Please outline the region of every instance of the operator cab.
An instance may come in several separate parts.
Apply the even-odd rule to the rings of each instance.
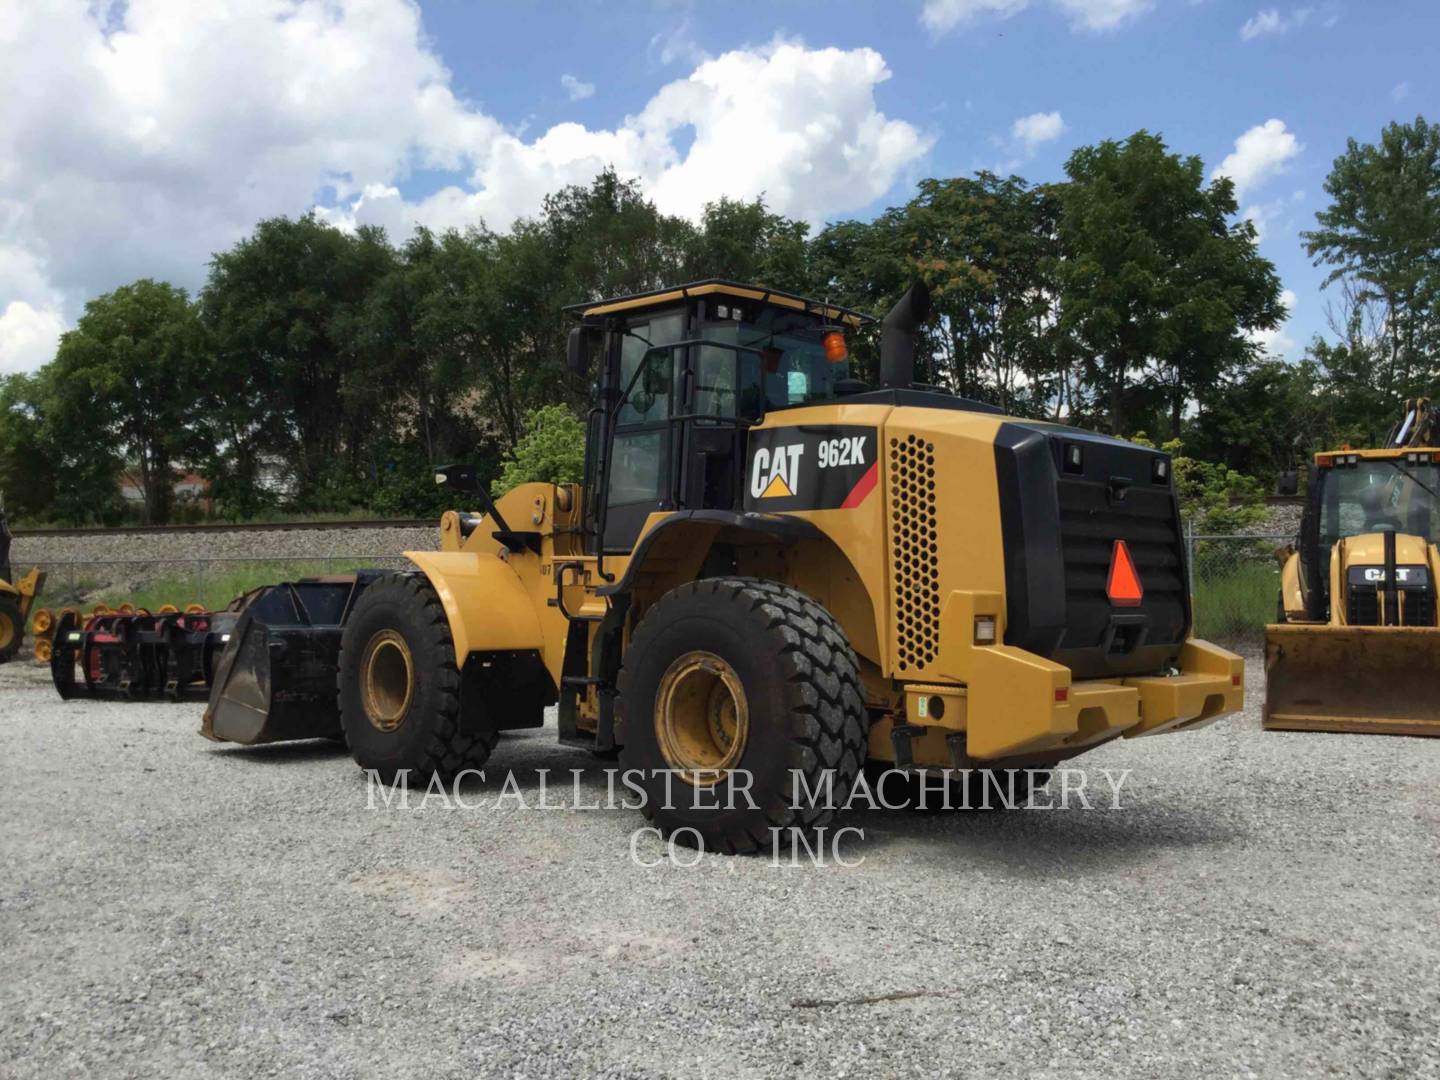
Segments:
[[[1307,496],[1308,502],[1300,544],[1300,581],[1311,619],[1327,619],[1326,600],[1331,561],[1337,542],[1375,534],[1383,539],[1386,534],[1417,537],[1427,546],[1440,542],[1440,452],[1418,451],[1335,453],[1319,454],[1311,475]],[[1342,583],[1343,587],[1371,585],[1384,578],[1383,569],[1352,566],[1348,573],[1356,580]],[[1429,584],[1421,566],[1399,568],[1412,585]]]
[[[586,455],[587,529],[606,553],[630,552],[651,512],[677,510],[739,510],[746,432],[771,411],[814,404],[869,389],[850,375],[849,336],[873,319],[860,313],[762,287],[712,280],[566,309],[581,322],[570,336],[570,367],[578,374],[595,374],[598,388],[588,422]]]

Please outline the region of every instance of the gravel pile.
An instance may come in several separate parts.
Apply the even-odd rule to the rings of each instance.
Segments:
[[[1265,520],[1245,530],[1246,533],[1257,535],[1276,535],[1293,536],[1299,532],[1304,506],[1296,505],[1269,505],[1267,509],[1267,516]]]
[[[11,560],[16,568],[59,563],[140,561],[182,564],[197,559],[281,559],[395,555],[406,550],[435,550],[438,546],[438,527],[415,528],[325,529],[290,529],[235,531],[218,528],[195,532],[153,534],[119,531],[81,537],[15,537]]]
[[[977,813],[853,812],[838,822],[865,830],[841,850],[856,866],[774,866],[768,858],[705,856],[692,868],[669,864],[654,837],[631,838],[644,819],[627,810],[521,808],[501,795],[507,769],[532,808],[548,768],[552,803],[573,803],[568,770],[581,769],[582,806],[604,797],[605,763],[555,744],[553,729],[502,739],[486,775],[461,793],[474,808],[367,806],[367,784],[342,750],[320,743],[237,749],[196,736],[200,707],[61,702],[32,666],[0,667],[0,747],[15,779],[5,785],[0,871],[0,1074],[10,1077],[233,1074],[315,1077],[937,1075],[1071,1076],[1440,1076],[1440,740],[1262,733],[1257,708],[1201,732],[1114,744],[1078,760],[1091,773],[1131,769],[1119,809]],[[1251,664],[1249,694],[1259,702],[1261,672]]]

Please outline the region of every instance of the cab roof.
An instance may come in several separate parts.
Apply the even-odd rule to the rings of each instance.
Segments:
[[[1440,455],[1440,451],[1434,448],[1409,446],[1411,447],[1392,447],[1361,449],[1351,449],[1317,452],[1314,458],[1316,465],[1326,465],[1337,463],[1336,459],[1352,458],[1358,461],[1371,460],[1415,459],[1421,457],[1431,459]]]
[[[575,318],[586,319],[670,304],[685,299],[715,294],[726,295],[808,312],[855,327],[874,322],[874,318],[857,311],[813,300],[794,294],[759,285],[739,283],[722,279],[707,279],[658,290],[568,306],[564,310]]]

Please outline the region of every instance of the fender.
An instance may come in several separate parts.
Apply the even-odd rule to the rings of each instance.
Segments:
[[[403,554],[423,572],[439,596],[451,630],[457,665],[462,666],[472,652],[544,650],[544,639],[532,597],[513,568],[493,553],[470,551],[426,552],[411,551]]]
[[[696,527],[708,527],[713,530],[729,527],[787,542],[825,538],[825,534],[810,522],[792,516],[751,512],[744,513],[718,510],[695,510],[674,512],[643,536],[634,550],[625,572],[620,580],[597,591],[599,596],[616,596],[629,591],[656,545],[675,535],[675,530]]]

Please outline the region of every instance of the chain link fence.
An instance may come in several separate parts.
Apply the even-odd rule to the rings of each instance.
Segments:
[[[69,607],[87,611],[101,604],[117,607],[124,602],[153,611],[167,604],[182,609],[194,603],[210,611],[224,608],[236,597],[256,587],[304,577],[351,573],[359,568],[404,569],[412,565],[401,556],[353,555],[296,559],[202,558],[183,561],[52,561],[45,564],[47,580],[36,606],[54,610]],[[1279,585],[1279,565],[1274,553],[1294,540],[1291,534],[1216,536],[1186,533],[1197,636],[1220,642],[1259,641],[1265,624],[1275,620]]]
[[[1263,637],[1264,625],[1276,621],[1280,584],[1280,561],[1276,554],[1294,542],[1294,534],[1233,535],[1227,536],[1199,535],[1187,532],[1186,538],[1190,576],[1190,591],[1194,599],[1195,636],[1222,643],[1258,643]]]

